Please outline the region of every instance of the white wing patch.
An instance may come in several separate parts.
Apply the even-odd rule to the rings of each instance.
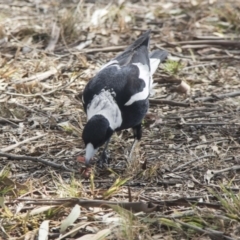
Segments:
[[[156,71],[161,61],[160,59],[156,58],[150,58],[150,63],[151,73],[150,88],[150,96],[152,97],[155,93],[155,91],[153,89],[156,84],[153,84],[153,78],[152,76]]]
[[[155,58],[150,58],[151,73],[152,76],[156,71],[161,61],[159,60],[161,59]]]
[[[139,69],[139,78],[140,78],[145,82],[145,86],[143,90],[142,91],[137,93],[132,96],[131,96],[130,100],[124,105],[128,106],[137,101],[144,100],[148,98],[151,84],[152,80],[149,67],[147,66],[149,65],[144,65],[141,63],[133,63],[133,65],[136,65]]]
[[[94,95],[93,99],[87,108],[87,120],[91,119],[94,115],[99,114],[103,116],[109,121],[111,129],[114,130],[122,125],[122,117],[121,112],[112,95],[114,93],[112,93],[108,90],[103,89],[98,95]]]

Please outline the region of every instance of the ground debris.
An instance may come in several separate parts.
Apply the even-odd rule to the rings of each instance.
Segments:
[[[240,228],[239,205],[240,124],[239,39],[239,2],[231,0],[226,2],[218,0],[186,1],[151,0],[147,1],[96,1],[92,0],[78,1],[16,1],[0,2],[1,15],[0,22],[0,229],[0,239],[11,239],[121,239],[239,239]],[[128,130],[115,134],[109,146],[110,163],[107,169],[101,169],[94,166],[86,169],[78,159],[84,159],[84,146],[81,137],[86,118],[81,102],[81,94],[86,84],[99,68],[127,46],[141,33],[152,28],[151,49],[166,49],[170,54],[167,62],[161,65],[154,77],[156,85],[150,100],[150,107],[143,124],[143,137],[134,154],[132,163],[126,163],[132,141],[132,133]],[[70,214],[76,210],[78,216]]]

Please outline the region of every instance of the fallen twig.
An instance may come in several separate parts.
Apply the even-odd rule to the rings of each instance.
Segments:
[[[13,119],[8,119],[1,117],[0,118],[0,123],[7,123],[11,124],[16,127],[19,127],[19,125],[15,123],[19,123],[24,121],[25,120]]]
[[[240,40],[240,38],[236,36],[237,37],[231,36],[232,37],[228,36],[221,37],[215,36],[202,36],[198,35],[194,37],[195,39],[202,40],[209,40],[207,41],[212,40]]]
[[[230,122],[198,122],[198,123],[196,122],[194,123],[179,123],[179,125],[184,126],[184,125],[187,126],[196,126],[200,125],[205,126],[217,126],[232,125],[240,125],[240,123]]]
[[[223,142],[227,142],[231,140],[232,139],[226,138],[218,138],[220,139],[208,140],[210,141],[201,142],[189,145],[186,147],[189,148],[196,147],[202,145],[206,145],[210,146],[209,144],[213,143],[217,144]]]
[[[123,50],[128,46],[114,46],[112,47],[106,47],[98,48],[86,49],[80,50],[85,53],[89,53],[104,52],[108,52],[119,51]]]
[[[46,79],[55,74],[65,66],[62,64],[61,64],[55,68],[42,73],[38,73],[30,77],[22,79],[23,80],[20,80],[13,82],[15,84],[24,83],[35,80],[36,81],[42,81]]]
[[[134,212],[142,212],[149,213],[155,211],[156,211],[157,205],[151,203],[137,202],[118,202],[99,200],[84,200],[76,198],[58,199],[53,200],[51,199],[45,200],[47,199],[37,199],[39,200],[32,199],[28,199],[20,198],[17,200],[22,201],[24,201],[32,204],[41,205],[45,204],[58,205],[66,204],[69,206],[74,206],[76,203],[85,208],[94,207],[96,207],[111,208],[111,204],[113,206],[119,206],[125,209],[130,210]]]
[[[194,98],[194,100],[195,102],[200,101],[204,102],[207,101],[215,101],[223,99],[229,97],[233,97],[240,96],[240,91],[236,91],[234,92],[227,93],[223,94],[217,95],[216,94],[211,96],[205,97]]]
[[[30,112],[35,113],[42,116],[47,117],[49,116],[44,112],[40,110],[35,110],[29,107],[19,103],[15,101],[13,102],[9,102],[9,103],[21,108],[22,108]],[[10,120],[14,122],[14,121],[18,122],[18,121],[20,122],[23,120],[19,121],[21,120],[16,121],[14,118],[13,120]]]
[[[184,49],[200,49],[209,47],[209,45],[207,44],[189,44],[185,45],[181,45],[181,48]],[[219,45],[211,45],[211,47],[216,47]]]
[[[199,40],[189,41],[171,42],[166,42],[167,44],[171,46],[188,45],[213,45],[228,46],[232,48],[235,47],[240,47],[240,43],[237,39],[236,41],[232,40],[219,40],[216,39],[212,40]]]
[[[182,225],[183,226],[193,229],[196,231],[203,233],[212,237],[211,239],[220,239],[233,240],[235,239],[228,236],[224,235],[224,233],[219,231],[208,228],[203,228],[205,229],[196,226],[196,225],[186,223],[181,221],[177,219],[173,219],[176,220],[174,221]]]
[[[158,83],[162,84],[166,83],[175,84],[181,84],[182,80],[174,78],[175,77],[168,77],[162,76],[164,77],[154,79],[154,83]]]
[[[204,61],[220,60],[225,59],[238,59],[239,61],[240,57],[233,55],[229,55],[227,56],[210,56],[202,57],[198,57],[197,60]]]
[[[79,75],[72,79],[71,81],[60,87],[58,87],[48,92],[43,93],[29,94],[24,94],[16,93],[6,92],[6,94],[18,96],[27,97],[37,97],[37,96],[41,97],[52,94],[53,93],[60,90],[64,89],[70,85],[78,78],[82,75],[80,73]]]
[[[190,164],[192,164],[192,163],[197,161],[201,159],[215,157],[215,155],[211,154],[209,155],[205,155],[194,159],[189,161],[188,162],[181,165],[173,169],[171,172],[175,172],[185,167]]]
[[[35,136],[24,140],[15,144],[9,146],[2,149],[1,148],[1,152],[4,152],[2,153],[10,151],[23,144],[27,143],[31,141],[33,141],[37,139],[42,138],[42,137],[48,135],[46,134],[42,134],[44,135]]]
[[[33,199],[19,198],[16,200],[21,201],[28,202],[29,204],[42,205],[46,204],[49,205],[49,204],[54,205],[61,205],[66,204],[69,206],[75,206],[73,205],[78,204],[81,206],[86,208],[93,207],[98,207],[111,208],[111,205],[118,206],[119,206],[125,209],[130,210],[134,212],[143,212],[148,213],[156,211],[161,211],[162,207],[179,206],[187,206],[189,207],[193,205],[195,206],[199,206],[212,208],[217,209],[221,209],[221,205],[217,204],[202,202],[193,201],[182,198],[181,199],[155,202],[117,202],[101,200],[86,200],[76,198],[54,199],[56,200],[50,199]]]
[[[184,71],[195,68],[206,67],[211,66],[215,66],[218,64],[214,62],[209,62],[211,63],[204,63],[195,65],[189,66],[183,68],[182,71]],[[155,82],[155,79],[154,80]]]
[[[220,204],[216,203],[201,202],[199,201],[193,200],[186,198],[180,198],[175,200],[159,201],[153,201],[154,204],[160,204],[162,206],[172,207],[175,206],[182,206],[189,207],[195,205],[193,206],[206,207],[216,209],[220,209],[223,207]]]
[[[223,172],[230,171],[234,170],[235,171],[240,169],[240,165],[236,165],[228,168],[226,168],[219,170],[208,170],[211,171],[212,174],[215,175]]]
[[[185,103],[168,100],[162,99],[154,99],[150,98],[149,101],[150,103],[155,104],[166,104],[172,106],[188,107],[190,107],[190,104],[189,103]]]
[[[53,162],[42,159],[38,157],[34,157],[22,155],[17,155],[5,153],[0,151],[0,155],[1,157],[5,157],[9,159],[18,160],[27,160],[35,162],[38,162],[43,164],[49,166],[59,169],[71,172],[76,172],[73,170],[68,168],[63,164],[57,164]]]

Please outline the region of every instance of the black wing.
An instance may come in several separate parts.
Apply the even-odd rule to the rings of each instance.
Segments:
[[[91,101],[94,95],[99,93],[102,89],[112,89],[116,96],[115,97],[118,105],[121,106],[125,104],[133,95],[139,92],[142,92],[146,85],[149,85],[150,77],[150,66],[148,49],[149,41],[150,30],[141,36],[123,52],[113,59],[108,63],[98,72],[96,76],[89,81],[84,90],[83,95],[83,103],[85,111],[87,106]],[[141,65],[146,66],[146,68],[142,69]]]

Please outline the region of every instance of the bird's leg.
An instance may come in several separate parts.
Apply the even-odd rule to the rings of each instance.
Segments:
[[[108,145],[110,141],[110,137],[105,144],[104,148],[98,161],[99,166],[102,168],[104,164],[108,164],[108,157],[106,152],[107,150]]]
[[[130,153],[128,157],[128,161],[129,163],[132,159],[132,155],[139,140],[141,139],[142,135],[142,131],[141,124],[138,125],[134,127],[133,128],[134,137],[134,141],[131,148]]]

